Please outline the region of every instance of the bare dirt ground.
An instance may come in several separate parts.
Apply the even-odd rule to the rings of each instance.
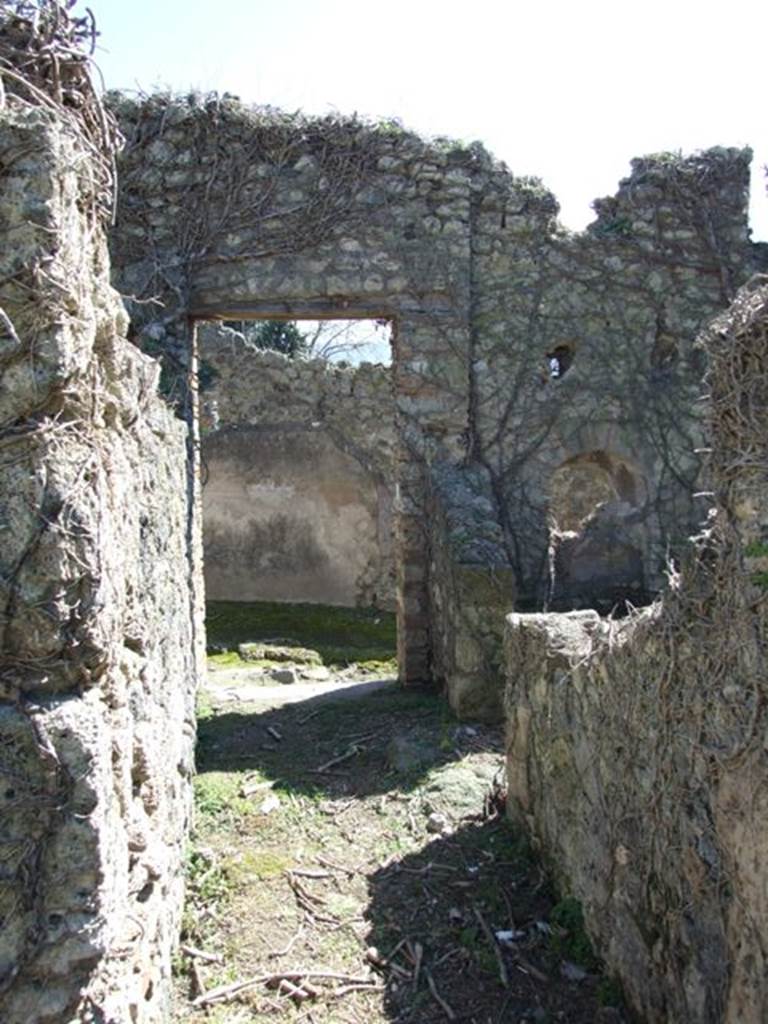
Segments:
[[[266,687],[237,673],[214,673],[203,705],[199,733],[196,829],[188,857],[189,890],[182,947],[178,962],[175,1021],[226,1024],[281,1021],[311,1024],[437,1024],[444,1021],[476,1023],[625,1021],[616,986],[602,974],[583,931],[577,903],[556,897],[539,862],[504,817],[501,730],[455,721],[439,697],[401,690],[395,684],[347,679],[342,693],[326,682]]]

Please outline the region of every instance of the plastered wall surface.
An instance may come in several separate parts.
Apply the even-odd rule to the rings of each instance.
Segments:
[[[206,592],[211,599],[304,601],[353,606],[366,596],[365,576],[370,562],[377,560],[377,495],[375,486],[354,460],[340,452],[326,434],[275,428],[245,428],[235,431],[218,431],[204,446],[208,478],[203,497]]]

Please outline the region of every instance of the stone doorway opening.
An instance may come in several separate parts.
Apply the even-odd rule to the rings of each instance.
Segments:
[[[320,650],[320,657],[305,670],[297,653],[295,678],[325,678],[330,664],[331,678],[359,663],[363,678],[374,671],[390,676],[396,673],[394,514],[395,482],[395,417],[391,362],[391,325],[381,320],[286,320],[241,317],[197,323],[200,460],[203,555],[210,654],[241,660],[248,644],[257,644],[258,662],[292,658],[290,651],[260,650],[265,640],[276,641],[271,647]],[[329,639],[321,636],[322,622],[328,623]],[[240,625],[230,629],[223,618]]]

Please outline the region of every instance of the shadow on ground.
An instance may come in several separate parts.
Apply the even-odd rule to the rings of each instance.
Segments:
[[[274,782],[276,788],[312,795],[322,792],[331,797],[363,796],[397,790],[409,791],[431,771],[484,745],[500,746],[498,730],[482,726],[461,726],[444,703],[433,693],[405,690],[395,686],[369,693],[369,684],[361,683],[356,695],[350,688],[336,701],[328,694],[266,710],[233,709],[206,716],[198,725],[197,769],[200,776],[209,771],[257,772]]]
[[[385,1019],[410,1024],[437,1024],[446,1020],[492,1024],[530,1021],[587,1024],[621,1020],[619,1012],[600,1004],[620,1000],[620,995],[602,976],[579,921],[571,918],[565,927],[568,903],[557,902],[542,868],[506,820],[479,815],[465,819],[447,835],[433,839],[416,852],[372,872],[368,877],[369,903],[364,915],[371,925],[369,940],[380,953],[387,982],[383,999]]]
[[[577,904],[557,899],[540,864],[504,816],[503,737],[500,728],[457,722],[444,702],[434,695],[391,688],[350,699],[317,698],[265,710],[257,706],[208,712],[199,723],[196,835],[189,866],[189,894],[183,935],[186,946],[216,951],[219,962],[183,959],[175,1021],[233,1024],[274,1021],[310,1024],[437,1024],[446,1020],[478,1024],[617,1021],[623,1017],[600,1003],[617,1002],[618,994],[602,975],[584,934]]]

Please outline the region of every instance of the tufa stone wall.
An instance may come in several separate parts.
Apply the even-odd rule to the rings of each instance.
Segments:
[[[196,422],[196,321],[254,316],[378,316],[394,321],[396,556],[401,678],[408,683],[444,676],[455,706],[475,712],[493,708],[498,615],[513,599],[581,602],[579,564],[606,519],[618,549],[635,552],[621,585],[654,585],[659,551],[686,521],[699,468],[690,453],[700,434],[693,331],[730,297],[752,261],[744,215],[747,154],[731,150],[640,162],[586,234],[572,237],[557,226],[555,201],[535,181],[516,178],[476,146],[430,145],[412,135],[331,118],[315,121],[244,109],[229,101],[114,100],[127,140],[113,247],[118,285],[131,299],[132,336],[162,361],[163,387],[187,418],[186,428],[156,396],[156,365],[125,341],[125,314],[110,287],[101,216],[111,166],[93,138],[77,130],[75,118],[12,96],[0,113],[1,306],[0,472],[2,479],[0,762],[0,1017],[11,1024],[55,1024],[91,1018],[152,1023],[166,1019],[170,958],[182,900],[181,852],[189,811],[194,689],[200,663],[200,516]],[[511,691],[511,791],[586,904],[587,917],[638,1006],[653,1020],[758,1020],[765,1017],[764,797],[765,345],[765,289],[745,295],[710,339],[716,413],[712,473],[720,503],[706,547],[661,603],[617,626],[592,616],[555,619],[565,636],[552,655],[541,637],[548,619],[514,620],[508,659],[523,671]],[[555,475],[586,478],[577,503]],[[341,450],[332,414],[325,431]]]
[[[586,921],[601,954],[622,980],[628,999],[645,1021],[669,1024],[757,1024],[768,1017],[768,787],[766,691],[768,544],[768,277],[741,291],[732,307],[702,337],[710,359],[711,474],[716,504],[710,523],[660,601],[622,621],[602,619],[593,611],[509,616],[506,642],[509,792],[512,815],[527,825],[557,870],[563,887],[583,903]]]
[[[483,466],[520,607],[568,607],[646,597],[661,586],[666,555],[677,550],[702,515],[693,495],[703,487],[699,477],[701,356],[692,344],[697,331],[749,275],[755,256],[746,224],[749,151],[716,149],[691,158],[662,155],[637,162],[616,196],[599,202],[596,224],[577,236],[558,226],[556,200],[535,180],[516,177],[477,145],[431,144],[407,132],[335,118],[315,120],[250,109],[226,98],[175,100],[157,95],[139,103],[115,96],[112,103],[128,142],[121,160],[120,206],[112,241],[117,286],[127,295],[137,340],[164,360],[166,390],[182,399],[190,353],[189,318],[296,317],[383,317],[392,320],[396,453],[395,551],[401,679],[414,683],[435,677],[443,615],[430,596],[430,552],[438,548],[427,512],[429,467],[434,462]],[[557,480],[573,471],[587,478],[583,493],[603,496],[602,509],[587,506],[585,525]],[[599,587],[590,586],[588,566],[596,557],[602,566]]]
[[[183,893],[182,846],[189,819],[197,649],[191,600],[185,430],[156,393],[157,365],[125,340],[127,317],[109,282],[109,261],[96,203],[98,184],[93,155],[73,120],[13,97],[0,112],[0,377],[0,520],[4,537],[0,555],[0,1017],[5,1024],[59,1024],[96,1019],[120,1024],[167,1021],[171,951],[178,931]]]
[[[203,522],[206,592],[213,599],[308,601],[354,606],[395,607],[392,520],[395,435],[391,373],[385,367],[366,364],[350,369],[318,360],[290,359],[277,353],[253,350],[236,331],[207,323],[199,330],[201,357],[212,382],[203,393]]]

